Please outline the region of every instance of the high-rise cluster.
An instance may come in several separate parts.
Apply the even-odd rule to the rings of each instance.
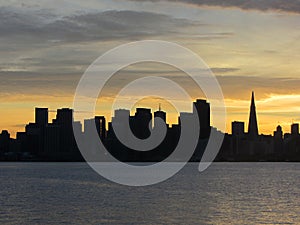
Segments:
[[[91,132],[96,131],[101,141],[109,152],[117,159],[123,161],[135,161],[139,162],[150,161],[161,161],[168,157],[174,150],[178,143],[181,132],[181,122],[183,116],[196,115],[200,123],[198,143],[190,161],[199,161],[203,154],[212,129],[217,129],[210,126],[210,105],[206,100],[198,99],[193,104],[193,112],[187,113],[180,113],[177,124],[167,124],[167,113],[162,110],[159,104],[159,109],[152,114],[151,109],[145,108],[137,108],[134,115],[130,115],[130,111],[126,109],[121,109],[115,110],[113,118],[107,123],[105,116],[97,116],[84,120],[84,131],[81,122],[73,120],[73,110],[68,108],[58,109],[56,116],[49,124],[48,117],[48,108],[35,108],[35,122],[27,124],[25,128],[25,132],[18,132],[15,139],[11,138],[9,132],[4,129],[0,135],[0,160],[29,160],[52,161],[79,161],[83,160],[74,137],[74,130],[88,142]],[[273,135],[264,135],[259,133],[254,95],[252,91],[248,128],[248,132],[245,132],[245,123],[241,121],[236,121],[232,122],[232,134],[225,134],[225,138],[216,160],[223,161],[300,161],[300,143],[299,124],[295,123],[291,125],[291,133],[283,134],[281,126],[277,127]],[[124,139],[128,139],[132,135],[139,139],[147,139],[155,129],[162,129],[161,122],[166,130],[166,135],[162,142],[153,149],[148,151],[138,151],[129,147],[119,140],[119,133]],[[115,129],[119,132],[117,135]],[[101,149],[98,149],[100,154]]]

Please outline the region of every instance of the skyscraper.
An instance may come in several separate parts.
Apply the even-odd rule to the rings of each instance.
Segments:
[[[118,109],[114,111],[114,117],[112,117],[112,122],[108,123],[108,130],[107,134],[108,138],[113,139],[117,139],[116,136],[116,131],[124,137],[126,137],[126,136],[128,132],[127,127],[127,123],[129,123],[130,113],[130,111],[125,109]]]
[[[232,122],[232,135],[234,136],[243,137],[245,133],[244,130],[244,122],[237,121],[233,121],[235,122]]]
[[[281,139],[283,138],[283,135],[282,128],[279,124],[276,129],[276,131],[274,131],[274,136],[273,134],[274,138]]]
[[[299,124],[297,123],[295,123],[291,125],[291,134],[294,135],[299,135]]]
[[[48,123],[48,108],[35,108],[35,123],[40,126],[46,126]]]
[[[95,118],[96,128],[101,140],[104,140],[106,136],[106,120],[104,116],[96,116]]]
[[[256,109],[254,97],[254,92],[252,91],[251,105],[250,108],[249,122],[248,127],[248,133],[249,137],[254,138],[258,137],[258,129],[256,113]]]
[[[60,151],[65,152],[73,152],[76,147],[75,139],[74,139],[72,123],[73,123],[73,110],[68,108],[61,108],[63,109],[58,109],[57,112],[56,119],[53,120],[53,125],[55,125],[59,126],[59,130],[60,136],[59,141],[60,139]]]
[[[161,108],[160,103],[159,106],[159,110],[154,112],[154,117],[158,117],[161,118],[166,124],[166,112],[162,111]],[[155,120],[154,122],[154,128],[155,126]]]
[[[205,100],[201,99],[197,99],[196,102],[193,103],[194,107],[193,111],[194,115],[196,113],[195,110],[197,111],[198,119],[199,117],[200,129],[200,138],[208,138],[210,134],[210,107],[209,103]]]
[[[9,150],[10,135],[8,131],[7,130],[3,130],[0,134],[0,154],[4,152],[8,152]]]
[[[139,138],[141,139],[145,139],[149,137],[151,133],[149,128],[149,124],[152,118],[151,109],[143,108],[137,108],[134,116],[132,118],[131,116],[132,122],[131,127],[134,135]]]
[[[101,140],[104,140],[106,136],[106,121],[104,116],[95,116],[94,118],[90,119],[88,119],[84,120],[84,131],[86,135],[90,135],[90,132],[92,132],[94,126],[95,127],[96,127],[97,132]]]

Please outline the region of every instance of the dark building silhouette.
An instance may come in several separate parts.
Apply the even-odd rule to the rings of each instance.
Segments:
[[[2,130],[1,134],[0,135],[0,153],[2,153],[2,154],[6,152],[9,152],[10,150],[9,145],[10,139],[10,135],[8,131],[6,130]]]
[[[283,141],[283,133],[282,128],[279,124],[276,129],[276,131],[274,131],[274,152],[275,156],[280,157],[284,154],[283,149],[284,146],[282,145],[284,144]]]
[[[248,129],[248,133],[249,137],[254,139],[258,138],[258,126],[257,122],[256,109],[254,96],[254,92],[252,92],[251,102],[250,111],[249,120]]]
[[[106,120],[104,116],[95,116],[94,118],[90,119],[85,119],[84,122],[84,129],[85,135],[89,135],[93,130],[93,128],[96,128],[97,133],[100,138],[102,141],[105,140],[106,136]]]
[[[237,121],[233,121],[235,122],[232,122],[232,135],[234,136],[243,137],[245,134],[244,122]]]
[[[104,116],[96,116],[95,118],[96,128],[99,136],[101,140],[104,140],[106,137],[106,120]]]
[[[279,124],[276,129],[276,131],[274,131],[274,138],[282,139],[283,137],[283,133],[282,128]]]
[[[181,121],[184,117],[189,118],[197,113],[200,125],[200,134],[198,138],[198,143],[190,161],[199,161],[202,157],[211,131],[218,132],[215,128],[210,126],[210,104],[205,100],[199,99],[192,103],[195,108],[193,112],[186,113],[182,112],[178,118],[178,124],[174,124],[168,125],[166,122],[167,114],[159,108],[154,114],[155,118],[161,118],[165,123],[167,132],[165,138],[158,146],[151,150],[147,151],[138,151],[125,145],[127,140],[134,136],[139,139],[147,139],[152,134],[151,138],[156,138],[158,134],[156,129],[163,129],[154,121],[154,125],[150,122],[153,117],[151,109],[143,108],[137,108],[135,113],[132,117],[129,110],[122,109],[116,110],[111,122],[108,123],[108,130],[106,130],[106,120],[104,116],[96,116],[95,118],[84,120],[84,133],[82,133],[82,126],[80,122],[73,119],[73,110],[68,108],[58,109],[56,117],[50,124],[48,121],[48,108],[35,108],[35,123],[28,123],[25,127],[25,132],[17,132],[16,139],[10,137],[9,131],[3,130],[0,134],[0,160],[11,161],[79,161],[83,160],[76,144],[73,131],[82,136],[83,140],[86,140],[86,146],[90,147],[95,154],[99,154],[98,143],[89,143],[90,128],[95,129],[98,134],[99,138],[110,153],[116,158],[125,162],[156,162],[164,160],[173,152],[177,145],[181,135]],[[283,134],[282,128],[278,125],[273,135],[259,135],[254,96],[254,91],[252,93],[248,129],[248,133],[245,133],[245,126],[244,122],[238,121],[232,121],[231,134],[225,134],[224,142],[216,160],[223,161],[300,161],[300,143],[299,124],[295,123],[291,125],[291,132]],[[116,128],[125,142],[121,142],[115,133]],[[182,158],[176,158],[175,161],[180,161]]]
[[[54,119],[52,123],[47,123],[47,126],[42,126],[43,140],[43,149],[40,153],[41,158],[47,158],[51,160],[58,161],[62,160],[63,161],[67,161],[72,160],[77,161],[78,153],[73,132],[73,128],[72,124],[73,120],[73,109],[63,108],[57,110],[56,118]],[[48,121],[48,109],[39,108],[35,112],[40,114],[35,116],[37,118],[41,118],[40,121]],[[74,123],[74,127],[78,127],[81,131],[81,124],[78,122]],[[47,117],[47,119],[44,118]]]
[[[48,124],[48,108],[40,108],[36,107],[35,110],[35,123],[30,123],[30,124],[26,126],[26,133],[28,136],[29,141],[27,143],[29,148],[29,152],[41,156],[46,153],[45,152],[45,130]]]
[[[201,99],[197,99],[193,104],[195,108],[195,109],[193,107],[193,113],[197,113],[199,118],[200,132],[200,137],[201,139],[206,138],[208,138],[210,134],[210,107],[209,103],[205,100]],[[194,110],[196,109],[196,111]]]
[[[114,116],[112,119],[112,123],[109,123],[109,128],[108,133],[109,133],[111,138],[116,138],[115,135],[115,133],[113,131],[113,126],[120,131],[120,132],[125,133],[126,133],[126,123],[132,123],[132,117],[130,117],[130,111],[125,109],[118,109],[114,111]],[[113,125],[112,124],[113,122]]]
[[[35,124],[37,124],[39,126],[46,126],[48,123],[48,108],[35,108]]]
[[[151,133],[150,130],[151,128],[152,130],[152,126],[149,127],[152,117],[151,109],[143,108],[137,108],[134,116],[132,117],[130,117],[131,127],[133,134],[137,137],[141,139],[145,139],[149,137]]]
[[[73,142],[73,130],[72,126],[73,120],[72,110],[67,108],[62,108],[64,109],[58,109],[57,112],[56,119],[53,120],[53,124],[60,127],[60,148],[61,152],[67,152],[71,151],[74,146],[72,146]]]
[[[91,132],[90,128],[91,130],[95,125],[96,127],[96,123],[95,118],[91,118],[93,119],[85,119],[84,122],[84,132],[87,133]],[[98,127],[96,128],[97,130],[98,133]]]
[[[166,124],[166,112],[165,112],[161,110],[161,106],[159,103],[159,110],[154,112],[154,117],[156,117],[161,118]],[[155,122],[154,125],[155,127]]]
[[[299,135],[299,124],[297,123],[293,123],[291,126],[291,134],[294,135]]]

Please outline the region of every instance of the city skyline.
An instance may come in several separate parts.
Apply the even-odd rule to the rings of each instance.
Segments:
[[[252,123],[253,129],[255,130],[254,133],[267,135],[272,135],[276,127],[280,126],[284,133],[289,133],[291,130],[291,125],[298,124],[297,121],[292,120],[284,130],[283,125],[278,122],[274,128],[270,132],[266,133],[260,132],[259,127],[260,127],[259,120],[257,114],[259,114],[259,110],[256,112],[256,101],[254,97],[254,91],[252,91],[251,96],[250,105],[248,102],[248,107],[249,111],[247,117],[243,119],[239,120],[240,119],[234,119],[230,121],[229,126],[227,125],[225,133],[232,134],[232,122],[243,122],[245,126],[245,131],[247,128],[247,133],[249,133],[249,126]],[[136,109],[141,108],[150,109],[154,116],[156,111],[162,111],[166,113],[166,121],[168,125],[178,124],[178,118],[181,112],[177,112],[174,108],[172,113],[176,115],[174,119],[169,119],[168,110],[164,111],[163,106],[160,101],[163,99],[158,99],[158,102],[156,106],[156,109],[151,107],[146,107],[142,104],[135,104],[132,109],[122,108],[115,109],[114,112],[120,109],[129,110],[130,116],[134,115]],[[35,107],[35,109],[47,109],[47,121],[55,120],[55,115],[56,117],[57,110],[50,109],[46,107]],[[105,127],[107,128],[109,123],[113,117],[114,114],[108,114],[112,116],[110,118],[100,113],[101,117],[105,117],[106,121]],[[26,124],[22,124],[23,128],[15,131],[15,132],[10,133],[11,137],[16,138],[16,133],[24,131]],[[84,118],[79,121],[83,126],[85,121],[93,118]],[[10,129],[0,128],[2,130],[6,130],[10,132]],[[61,109],[72,109],[67,107],[60,108]],[[32,116],[34,121],[35,114],[33,112]],[[166,102],[167,105],[171,103]],[[246,122],[248,118],[248,123]]]
[[[35,108],[35,120],[25,125],[25,132],[17,132],[16,140],[12,138],[7,130],[3,130],[0,134],[0,160],[17,161],[27,160],[42,161],[82,161],[85,155],[81,151],[83,146],[92,152],[92,158],[84,158],[86,161],[95,160],[96,153],[100,154],[97,159],[107,161],[104,151],[107,151],[117,159],[126,162],[162,161],[173,152],[182,134],[181,121],[187,118],[197,118],[200,126],[195,128],[189,127],[189,129],[198,129],[195,134],[199,131],[195,148],[190,161],[200,161],[204,153],[212,132],[223,133],[216,127],[212,126],[210,104],[206,99],[198,99],[191,103],[193,107],[192,112],[180,112],[176,124],[167,124],[167,114],[159,104],[157,110],[153,112],[148,108],[137,108],[132,116],[129,109],[116,109],[110,122],[103,116],[96,116],[92,118],[85,118],[82,122],[74,120],[74,110],[69,108],[57,109],[56,118],[49,121],[48,108]],[[231,134],[226,133],[215,160],[220,161],[296,161],[300,160],[299,148],[300,136],[298,123],[292,123],[290,133],[283,133],[281,125],[277,126],[272,135],[261,134],[258,127],[254,92],[252,92],[250,102],[248,127],[245,132],[245,121],[231,121]],[[129,144],[134,142],[132,137],[142,140],[149,138],[158,142],[158,136],[152,136],[165,129],[160,124],[156,124],[154,117],[158,117],[162,120],[166,130],[164,138],[148,151],[138,151]],[[99,137],[105,149],[100,146],[96,147]],[[92,133],[97,131],[97,137]],[[181,157],[174,160],[182,160]]]
[[[61,0],[9,0],[0,2],[0,124],[0,224],[167,224],[300,224],[300,36],[300,0]]]
[[[274,128],[270,134],[265,134],[259,131],[259,126],[257,116],[256,106],[255,93],[253,90],[251,93],[250,105],[249,103],[248,123],[244,122],[248,119],[246,118],[243,120],[232,120],[230,123],[230,132],[226,132],[224,133],[233,135],[233,124],[241,126],[242,122],[243,132],[251,136],[266,135],[273,135],[276,130],[279,126],[283,134],[293,133],[293,129],[295,129],[295,125],[300,124],[294,121],[289,124],[289,131],[283,131],[281,124],[277,124]],[[115,116],[116,112],[126,111],[131,118],[139,109],[149,110],[149,111],[153,117],[152,119],[157,116],[162,118],[160,112],[164,114],[163,119],[168,126],[179,125],[179,117],[181,113],[192,113],[190,112],[178,112],[177,117],[175,123],[168,123],[168,113],[162,109],[162,103],[159,103],[154,111],[152,108],[140,107],[136,107],[132,109],[121,108],[115,109],[112,117],[108,118],[103,115],[97,115],[93,118],[85,118],[79,121],[75,120],[73,121],[79,123],[81,128],[81,132],[84,132],[84,125],[90,121],[99,120],[99,118],[104,118],[105,123],[103,128],[108,129],[110,124]],[[55,122],[58,119],[54,117],[50,117],[50,113],[55,113],[55,117],[59,111],[70,110],[74,113],[74,109],[65,107],[55,110],[51,110],[46,107],[36,107],[33,115],[35,123],[40,124],[42,123],[47,124],[51,124],[49,121]],[[202,101],[206,102],[207,100],[197,98],[195,102]],[[202,121],[211,121],[209,117],[205,119],[206,120],[202,119]],[[24,129],[28,124],[32,124],[32,122],[28,122],[28,123],[24,125]],[[6,129],[0,128],[1,131],[10,131]],[[212,126],[211,123],[204,126]],[[17,133],[24,132],[19,130]],[[10,137],[14,138],[16,137],[10,134],[12,136]],[[237,130],[241,130],[238,127]],[[217,129],[219,127],[214,127]],[[71,117],[74,119],[74,116]]]

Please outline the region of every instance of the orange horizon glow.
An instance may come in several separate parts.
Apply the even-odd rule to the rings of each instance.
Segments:
[[[282,126],[284,133],[289,133],[291,124],[299,122],[299,118],[295,117],[287,118],[285,114],[290,113],[291,115],[296,114],[297,111],[300,112],[300,95],[270,95],[270,98],[256,100],[256,107],[259,131],[260,134],[272,134],[278,125]],[[53,102],[45,104],[37,104],[34,102],[28,102],[26,103],[22,102],[20,103],[13,103],[15,108],[8,107],[0,112],[0,118],[1,130],[8,130],[13,138],[16,136],[16,132],[20,132],[25,131],[25,125],[30,122],[34,122],[34,107],[45,107],[49,108],[49,124],[55,118],[57,109],[66,107],[71,109],[73,105],[68,102],[55,103]],[[231,133],[231,123],[234,121],[241,121],[245,123],[245,132],[247,132],[250,106],[250,97],[249,100],[241,100],[225,99],[226,108],[227,110],[226,133]],[[162,110],[167,112],[167,124],[177,124],[178,120],[178,114],[175,108],[169,103],[161,99],[155,99],[147,98],[136,103],[132,109],[130,109],[131,115],[133,115],[137,107],[151,108],[152,113],[158,110],[158,105],[161,104]],[[111,121],[111,116],[113,113],[110,109],[106,109],[100,112],[96,110],[95,115],[105,115],[107,122]],[[283,100],[287,103],[283,106],[277,105],[279,100]],[[285,108],[288,103],[293,105],[289,108],[290,112],[286,112]],[[298,105],[293,104],[299,101]]]
[[[17,131],[25,131],[25,123],[34,122],[34,107],[46,107],[50,109],[49,122],[55,117],[56,109],[66,107],[71,109],[74,96],[79,79],[92,62],[107,51],[127,42],[150,39],[173,42],[189,49],[200,57],[215,75],[223,92],[227,113],[225,132],[231,133],[231,121],[244,121],[246,132],[249,116],[251,90],[255,91],[256,110],[260,134],[272,134],[278,125],[282,126],[285,133],[290,132],[290,124],[300,122],[300,63],[300,29],[300,14],[272,9],[268,10],[245,10],[239,7],[209,6],[172,2],[152,2],[146,3],[156,7],[145,7],[144,2],[134,1],[116,3],[111,0],[109,10],[105,4],[97,4],[98,9],[83,1],[70,7],[64,4],[57,4],[49,7],[49,3],[36,4],[35,9],[19,8],[12,3],[9,7],[12,13],[5,13],[7,19],[0,22],[7,31],[1,38],[0,71],[0,130],[8,130],[14,138]],[[119,74],[123,77],[112,80],[107,96],[101,99],[102,105],[96,109],[95,114],[104,115],[110,122],[112,96],[117,95],[119,89],[141,74],[175,79],[183,88],[192,92],[191,99],[204,98],[192,84],[184,80],[182,72],[169,66],[148,63],[141,65],[133,65],[123,69]],[[158,103],[162,103],[162,109],[167,111],[167,123],[177,123],[178,114],[169,103],[157,99],[149,99],[139,102],[134,106],[151,108],[152,112],[158,108]],[[75,26],[78,22],[78,36],[63,26],[71,21]],[[113,23],[109,26],[97,26],[101,22],[99,17]],[[46,34],[47,26],[54,27],[50,34]],[[91,18],[88,23],[78,12]],[[141,87],[135,92],[138,96],[145,87]],[[42,16],[41,11],[48,12],[50,16]],[[132,21],[138,21],[135,27],[131,25]],[[125,29],[120,32],[120,22]],[[14,15],[18,15],[21,19],[16,19]],[[1,7],[5,11],[7,7]],[[87,34],[87,30],[92,34]]]

